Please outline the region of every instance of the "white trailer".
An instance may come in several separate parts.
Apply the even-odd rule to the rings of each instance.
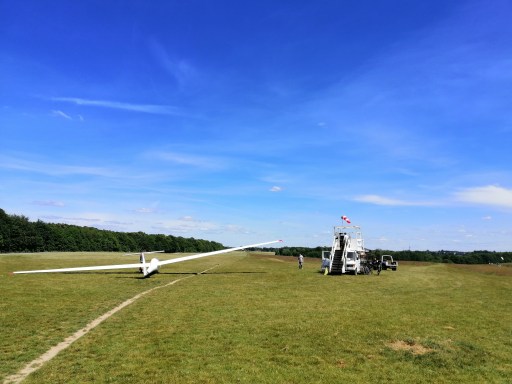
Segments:
[[[322,255],[322,272],[332,274],[357,274],[362,272],[361,259],[365,257],[364,242],[360,226],[335,226],[334,230],[332,247],[330,252],[325,251]]]

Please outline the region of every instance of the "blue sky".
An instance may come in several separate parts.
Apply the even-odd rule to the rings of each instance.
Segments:
[[[290,246],[330,245],[333,225],[341,225],[341,214],[362,227],[367,248],[437,250],[512,250],[512,49],[512,4],[507,1],[245,1],[0,1],[0,207],[10,214],[20,214],[31,218],[122,231],[140,231],[214,240],[230,246],[280,239]]]

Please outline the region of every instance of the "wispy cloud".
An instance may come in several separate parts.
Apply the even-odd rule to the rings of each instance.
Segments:
[[[426,206],[437,205],[433,202],[415,201],[410,201],[398,199],[390,198],[382,196],[377,195],[373,195],[363,195],[357,196],[353,199],[356,201],[378,205],[391,206]]]
[[[46,215],[48,216],[41,216],[41,219],[51,222],[57,222],[62,223],[62,222],[75,224],[84,223],[97,223],[103,221],[99,218],[95,218],[77,217],[66,217],[50,215]]]
[[[455,194],[457,200],[468,203],[496,206],[507,208],[512,208],[512,189],[508,189],[494,185],[480,187],[468,188],[460,191]]]
[[[213,169],[221,169],[226,167],[228,163],[227,160],[220,157],[214,156],[206,156],[184,153],[175,152],[171,151],[159,151],[148,154],[148,156],[156,158],[159,160],[176,164],[180,165],[189,166],[200,168]]]
[[[454,201],[459,202],[502,207],[507,208],[512,208],[512,189],[508,189],[494,185],[462,189],[454,194]],[[433,206],[445,204],[448,202],[436,201],[418,201],[398,199],[369,194],[357,196],[353,200],[360,202],[386,206]],[[482,218],[485,220],[490,220],[490,216]]]
[[[274,187],[270,188],[270,191],[273,192],[280,192],[282,191],[282,187],[276,186],[272,186]]]
[[[33,201],[32,204],[42,206],[65,207],[64,206],[66,205],[62,202],[58,201],[47,200],[41,201],[43,200],[36,200],[38,201]]]
[[[158,213],[159,211],[159,203],[158,201],[153,203],[148,207],[143,207],[135,209],[134,208],[134,212],[142,214],[149,214]]]
[[[67,217],[51,215],[47,215],[39,216],[38,218],[46,222],[63,223],[72,225],[85,226],[109,230],[124,231],[128,230],[133,223],[132,222],[128,222],[116,220],[112,220],[107,217],[103,214],[88,213],[84,213],[83,216],[67,216]]]
[[[150,41],[150,49],[152,53],[158,62],[164,69],[167,73],[174,77],[180,86],[184,85],[186,83],[193,77],[194,77],[196,72],[194,67],[185,59],[180,59],[172,58],[165,49],[162,44],[154,39]]]
[[[69,120],[73,120],[77,121],[77,120],[81,122],[85,121],[84,117],[81,115],[77,115],[76,117],[72,117],[72,116],[60,110],[52,110],[51,112],[51,116],[58,118],[61,118]]]
[[[186,216],[181,218],[158,223],[152,228],[158,231],[162,231],[168,233],[193,233],[197,231],[200,232],[217,233],[221,231],[221,226],[216,223],[195,219],[190,216]]]
[[[100,176],[111,177],[116,176],[116,172],[100,167],[94,167],[74,165],[64,165],[40,162],[41,161],[33,161],[0,155],[0,168],[7,169],[38,173],[57,176],[66,175],[81,175]]]
[[[139,209],[135,209],[134,212],[139,213],[146,214],[155,213],[156,211],[156,209],[154,208],[137,208]]]
[[[238,225],[226,224],[197,219],[188,215],[177,219],[158,223],[151,228],[160,233],[165,233],[178,234],[176,233],[191,235],[199,234],[199,235],[207,233],[208,234],[230,233],[245,234],[250,233],[248,230]]]
[[[166,105],[144,104],[137,104],[107,100],[95,100],[71,97],[53,97],[49,100],[74,104],[77,105],[99,107],[106,108],[123,110],[153,114],[174,115],[180,115],[180,111],[177,107]]]
[[[57,117],[64,118],[70,120],[72,120],[72,118],[71,116],[67,114],[62,111],[58,110],[52,110],[52,116]]]

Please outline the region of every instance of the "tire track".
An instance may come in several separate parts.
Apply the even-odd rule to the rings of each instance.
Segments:
[[[216,266],[209,268],[194,275],[183,277],[161,286],[154,287],[146,291],[140,293],[129,299],[90,322],[83,328],[71,335],[61,342],[50,349],[34,360],[29,363],[23,368],[16,373],[5,378],[4,384],[19,384],[28,376],[39,369],[47,362],[54,358],[59,353],[67,348],[73,343],[88,333],[113,315],[134,302],[143,296],[148,294],[158,289],[161,289],[175,284],[186,279],[205,273],[219,266],[217,264]]]

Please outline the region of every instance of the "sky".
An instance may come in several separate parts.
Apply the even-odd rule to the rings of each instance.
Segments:
[[[512,251],[512,2],[503,0],[417,1],[318,0],[204,1],[0,0],[0,208],[9,214],[23,215],[31,219],[127,232],[138,231],[211,240],[231,246],[283,239],[285,246],[331,246],[334,226],[343,225],[342,214],[361,227],[367,248],[397,250]]]

